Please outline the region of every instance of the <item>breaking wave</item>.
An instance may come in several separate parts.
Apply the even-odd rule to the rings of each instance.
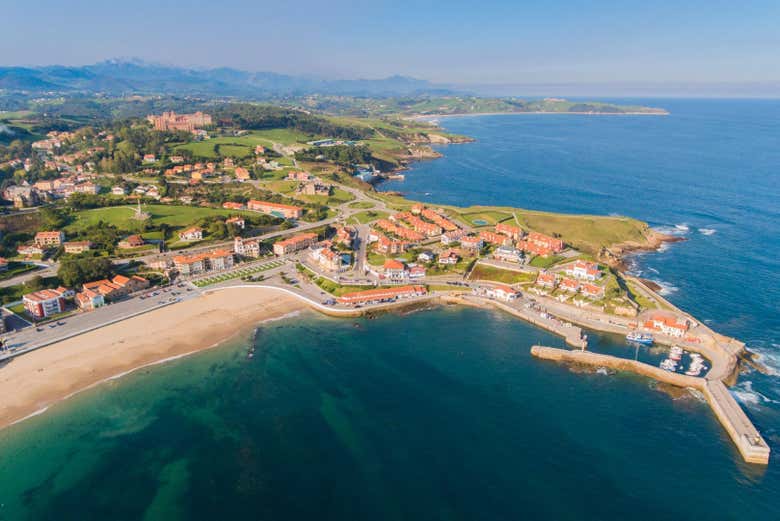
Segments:
[[[698,228],[698,231],[702,234],[708,236],[713,235],[718,230],[711,228]]]
[[[774,400],[753,389],[752,382],[748,380],[735,386],[730,390],[733,396],[740,402],[746,405],[761,405],[769,403],[780,403],[776,400]]]

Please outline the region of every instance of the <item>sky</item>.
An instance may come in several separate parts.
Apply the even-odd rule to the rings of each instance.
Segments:
[[[449,84],[668,83],[727,83],[780,82],[780,0],[702,1],[615,0],[474,1],[388,1],[238,0],[173,2],[165,0],[134,0],[130,2],[71,0],[0,0],[0,65],[85,65],[112,58],[136,58],[169,65],[205,67],[224,67],[333,78],[376,78],[399,74]]]

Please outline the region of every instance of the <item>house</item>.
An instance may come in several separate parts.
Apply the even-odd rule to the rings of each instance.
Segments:
[[[451,249],[443,252],[439,255],[438,263],[444,265],[455,265],[460,259],[460,257],[456,251]]]
[[[466,232],[462,230],[453,230],[455,231],[446,232],[441,235],[441,243],[444,245],[448,245],[454,242],[459,242],[466,234]]]
[[[220,271],[234,267],[234,261],[233,252],[223,249],[217,249],[204,253],[175,256],[173,260],[175,268],[183,275],[194,275],[209,271]]]
[[[273,245],[273,252],[277,255],[283,255],[307,248],[313,245],[317,242],[318,238],[317,234],[313,233],[301,233],[284,240],[277,242]]]
[[[8,260],[2,257],[0,257],[0,272],[5,271],[7,271],[9,266]]]
[[[123,249],[129,249],[136,248],[144,246],[146,242],[141,235],[135,234],[129,236],[122,240],[118,244],[118,248]]]
[[[87,289],[76,294],[75,299],[77,306],[81,309],[86,311],[95,309],[104,305],[105,301],[103,295],[97,292]]]
[[[184,158],[183,156],[179,155],[174,155],[169,158],[171,162],[172,163],[176,164],[183,163],[185,159]]]
[[[428,263],[433,261],[435,257],[434,253],[430,250],[426,250],[417,255],[417,259],[418,261]]]
[[[313,176],[307,172],[303,171],[290,171],[287,176],[287,180],[302,182],[306,182],[312,180]]]
[[[419,265],[410,265],[408,271],[408,277],[411,279],[415,279],[424,278],[426,275],[426,267]]]
[[[122,186],[117,185],[112,188],[111,193],[114,195],[120,196],[124,196],[127,194],[127,190]]]
[[[258,239],[247,239],[237,236],[234,239],[234,251],[236,254],[244,257],[259,258],[261,254],[261,241]]]
[[[248,210],[257,211],[279,217],[289,219],[299,219],[303,214],[303,209],[299,207],[290,205],[254,200],[250,200],[247,205]]]
[[[224,158],[223,163],[223,167],[226,168],[233,168],[235,165],[234,161],[232,158],[226,157],[228,158]]]
[[[510,302],[515,300],[521,295],[519,291],[517,291],[510,287],[505,285],[497,285],[497,286],[489,288],[486,290],[485,294],[490,298],[507,302]]]
[[[68,241],[63,244],[65,253],[74,254],[79,254],[88,251],[92,248],[93,244],[89,241]]]
[[[17,248],[18,255],[23,255],[28,257],[33,256],[41,256],[44,252],[42,248],[38,246],[34,245],[22,245]]]
[[[375,250],[383,254],[397,254],[402,253],[405,251],[407,243],[397,240],[389,238],[381,233],[373,232],[372,233],[369,238],[370,240],[375,237],[374,241],[376,242],[375,246]]]
[[[339,303],[354,305],[361,305],[394,301],[398,299],[411,298],[424,295],[428,292],[424,286],[416,285],[369,290],[347,293],[342,296],[338,299]]]
[[[245,228],[245,219],[239,216],[235,216],[227,219],[225,222],[228,225],[232,225],[238,228],[243,229]]]
[[[183,241],[198,241],[203,239],[203,230],[199,227],[195,226],[187,229],[179,233],[179,239]]]
[[[236,167],[234,173],[237,180],[242,181],[246,181],[251,179],[250,173],[249,172],[246,168],[242,167]]]
[[[110,281],[114,284],[125,290],[128,295],[148,288],[150,286],[150,282],[146,279],[137,275],[133,275],[129,277],[122,275],[117,275]]]
[[[328,271],[337,272],[343,271],[348,266],[343,260],[342,254],[334,250],[329,246],[324,246],[311,250],[310,254],[310,258],[315,262],[323,269]]]
[[[22,299],[24,307],[31,317],[38,320],[63,312],[65,308],[65,300],[64,291],[57,289],[46,289],[34,292],[24,295]]]
[[[445,231],[454,231],[460,229],[456,224],[445,217],[439,212],[429,209],[423,209],[420,211],[420,215],[425,218],[441,227]]]
[[[545,257],[563,251],[564,247],[563,241],[537,232],[530,232],[523,244],[524,251],[540,256]]]
[[[87,282],[82,285],[82,291],[87,290],[100,294],[106,300],[117,300],[129,294],[129,290],[107,279],[103,279],[101,280]]]
[[[554,289],[558,284],[558,275],[554,273],[546,272],[539,272],[535,283],[539,286],[551,289]]]
[[[155,155],[153,154],[145,154],[143,157],[143,162],[146,163],[153,163],[157,160]]]
[[[479,238],[482,239],[485,243],[498,246],[502,246],[511,241],[504,235],[484,230],[479,232]]]
[[[237,210],[243,210],[245,207],[243,203],[235,202],[225,202],[222,204],[222,208],[226,209]]]
[[[44,231],[36,233],[34,240],[34,244],[40,248],[55,247],[61,246],[65,239],[65,234],[61,231]]]
[[[568,292],[575,293],[579,292],[580,286],[580,282],[574,279],[566,278],[565,277],[560,280],[558,287],[563,290]]]
[[[574,263],[566,268],[565,272],[569,275],[582,280],[594,281],[600,278],[602,275],[598,264],[582,260],[578,260]]]
[[[460,243],[462,247],[467,249],[474,250],[481,250],[484,245],[483,241],[480,237],[472,236],[466,236],[461,238]]]
[[[351,248],[356,231],[353,227],[349,226],[341,226],[336,228],[334,238],[334,242],[345,246]]]
[[[519,240],[523,237],[524,233],[520,227],[504,223],[498,223],[495,227],[495,233],[502,234],[514,240]]]
[[[375,226],[380,229],[397,237],[413,242],[421,241],[425,238],[422,234],[414,230],[398,225],[387,219],[380,219],[376,221]]]
[[[662,315],[658,314],[651,317],[645,322],[644,327],[648,329],[660,332],[669,336],[680,338],[686,334],[690,327],[690,323],[688,320],[680,321],[675,316],[669,315]]]
[[[408,277],[407,269],[404,263],[400,261],[392,259],[388,259],[384,262],[382,271],[384,278],[396,282],[405,281]]]
[[[589,298],[596,299],[600,299],[604,298],[605,294],[605,287],[597,285],[588,283],[583,283],[580,288],[580,293],[585,296]]]
[[[525,259],[524,255],[522,251],[518,250],[511,246],[500,246],[492,254],[495,259],[506,262],[520,263],[524,263]]]

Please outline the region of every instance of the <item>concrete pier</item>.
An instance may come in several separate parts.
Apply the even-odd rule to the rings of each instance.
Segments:
[[[722,381],[690,376],[666,371],[654,366],[638,361],[585,351],[575,351],[535,345],[531,349],[531,354],[538,358],[561,362],[582,364],[600,367],[608,367],[616,370],[633,372],[672,385],[697,389],[702,392],[719,421],[729,435],[746,462],[767,465],[769,460],[770,449],[766,442],[730,393]]]

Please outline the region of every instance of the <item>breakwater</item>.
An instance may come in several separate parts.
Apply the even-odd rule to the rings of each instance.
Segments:
[[[729,435],[746,462],[767,465],[769,460],[770,448],[747,416],[731,395],[722,381],[708,379],[669,372],[642,362],[585,351],[575,351],[535,345],[531,349],[531,354],[539,359],[609,368],[621,371],[628,371],[676,386],[696,389],[702,392],[719,421]]]

